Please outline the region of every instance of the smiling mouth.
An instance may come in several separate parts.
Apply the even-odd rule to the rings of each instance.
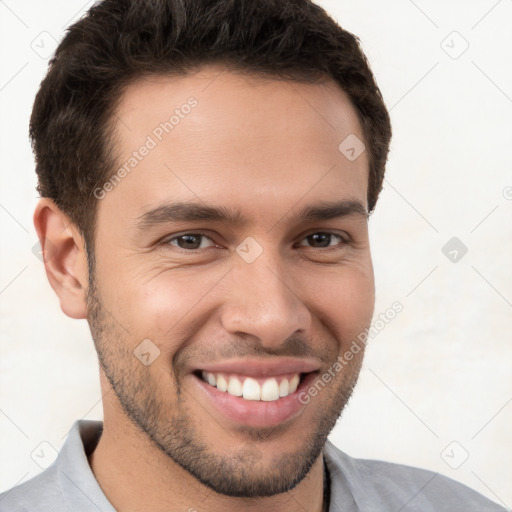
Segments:
[[[288,396],[296,392],[297,388],[304,378],[309,373],[292,373],[266,378],[257,378],[236,374],[229,374],[222,372],[210,372],[198,370],[193,374],[219,391],[250,401],[264,401],[268,402],[275,401]]]

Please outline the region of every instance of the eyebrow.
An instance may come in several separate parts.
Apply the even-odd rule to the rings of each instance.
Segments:
[[[249,224],[250,219],[242,214],[240,210],[230,210],[221,206],[213,206],[192,202],[179,202],[162,204],[144,213],[136,219],[136,228],[140,231],[148,230],[163,224],[175,222],[213,221],[226,223],[231,225],[242,226]],[[351,216],[356,216],[368,219],[369,214],[363,204],[358,200],[346,199],[341,201],[327,202],[322,202],[304,207],[297,214],[293,216],[293,220],[300,220],[304,222],[313,222]]]

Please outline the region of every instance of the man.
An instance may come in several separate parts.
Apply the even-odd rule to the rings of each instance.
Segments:
[[[432,472],[388,463],[353,459],[326,441],[357,383],[365,343],[354,344],[371,323],[374,307],[374,281],[367,222],[381,190],[391,133],[388,114],[358,41],[310,1],[107,0],[96,4],[71,28],[57,50],[36,99],[30,125],[41,197],[33,218],[44,251],[46,272],[66,316],[88,320],[100,363],[104,422],[77,421],[54,464],[41,474],[0,496],[1,511],[237,511],[497,511],[503,509],[464,486]]]

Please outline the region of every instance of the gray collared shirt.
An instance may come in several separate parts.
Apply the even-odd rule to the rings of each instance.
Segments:
[[[352,458],[327,441],[323,454],[330,481],[330,512],[505,512],[505,509],[465,486],[434,472],[387,462]],[[116,512],[102,491],[88,463],[87,456],[94,450],[102,431],[102,421],[78,420],[74,424],[55,462],[40,474],[0,495],[0,512]]]

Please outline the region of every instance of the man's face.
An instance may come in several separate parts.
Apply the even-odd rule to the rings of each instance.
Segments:
[[[332,82],[309,84],[252,78],[209,66],[196,73],[177,78],[152,77],[128,86],[115,116],[116,155],[119,167],[128,162],[126,170],[98,203],[95,283],[88,296],[88,320],[104,372],[124,415],[146,434],[155,446],[205,484],[220,493],[235,496],[266,496],[289,490],[302,480],[318,457],[357,380],[363,352],[359,352],[338,371],[333,370],[336,360],[371,322],[374,304],[374,283],[366,216],[356,211],[344,215],[336,205],[348,200],[367,208],[368,159],[365,152],[355,160],[347,158],[337,147],[349,135],[364,139],[355,111],[345,94]],[[305,406],[298,399],[330,369],[335,375]],[[115,407],[105,411],[105,419],[115,417]],[[298,389],[290,393],[299,377]]]

